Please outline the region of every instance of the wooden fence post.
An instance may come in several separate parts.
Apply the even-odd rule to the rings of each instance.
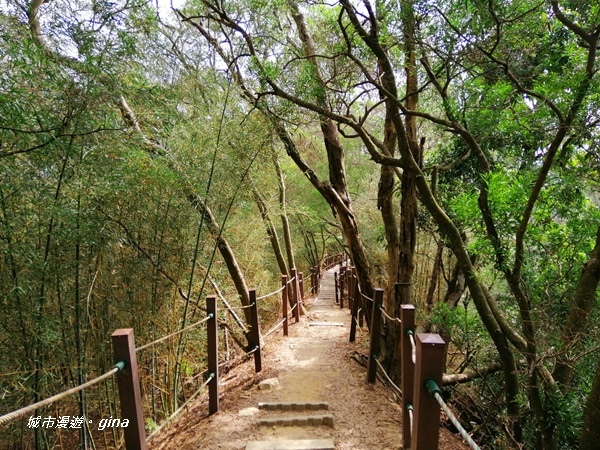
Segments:
[[[300,297],[301,301],[303,301],[305,296],[304,295],[304,279],[303,272],[299,272],[299,283]]]
[[[300,310],[299,291],[298,274],[296,268],[292,268],[291,273],[292,271],[293,283],[293,295],[292,293],[293,301],[293,306],[295,306],[294,315],[296,323],[300,321]]]
[[[356,293],[358,285],[354,282],[358,280],[354,277],[355,273],[355,269],[351,266],[347,272],[348,282],[348,301],[349,307],[352,311],[354,308],[354,303],[357,303],[357,314],[358,312],[358,302],[356,302],[357,298]]]
[[[430,395],[426,388],[425,384],[428,379],[433,379],[440,387],[444,368],[445,343],[439,335],[419,333],[416,337],[416,359],[414,393],[416,403],[414,407],[414,422],[412,450],[430,450],[438,448],[440,421],[440,407],[434,397]]]
[[[114,332],[111,337],[113,349],[114,362],[124,361],[125,365],[124,369],[116,373],[121,411],[121,418],[129,421],[128,426],[123,428],[125,441],[126,450],[146,450],[147,448],[142,407],[141,394],[136,355],[134,335],[133,329],[130,328],[126,329],[119,329]]]
[[[249,351],[255,350],[254,352],[255,372],[257,373],[262,370],[261,354],[260,341],[260,331],[258,317],[258,312],[256,296],[256,290],[253,289],[249,291],[250,301],[251,328],[249,336],[250,338],[250,347]]]
[[[283,332],[284,336],[288,336],[288,296],[287,275],[282,275],[282,284],[283,288],[281,296],[282,300],[282,319],[285,319],[283,323]]]
[[[345,267],[341,267],[340,272],[339,282],[340,294],[340,308],[342,308],[343,310],[344,304],[344,295],[345,275],[346,269]]]
[[[349,342],[355,342],[357,320],[358,306],[358,301],[353,301],[351,292],[354,292],[355,283],[357,283],[357,280],[350,276],[349,281],[349,305],[351,309],[350,337]]]
[[[401,321],[400,328],[401,334],[400,338],[401,350],[401,379],[402,403],[403,422],[402,420],[403,449],[410,449],[411,443],[411,431],[409,416],[409,409],[413,408],[413,400],[414,376],[415,366],[412,359],[412,347],[408,333],[408,329],[414,332],[415,326],[415,306],[411,304],[401,305],[401,313],[400,317]]]
[[[334,272],[334,282],[335,300],[336,304],[339,304],[339,300],[338,285],[339,284],[338,277],[338,272]]]
[[[213,378],[208,382],[209,400],[209,414],[213,414],[219,411],[219,407],[218,358],[218,330],[217,307],[217,300],[216,296],[207,296],[206,300],[207,308],[207,314],[212,314],[212,318],[207,321],[207,352],[208,366],[207,373]]]
[[[375,292],[371,318],[371,325],[370,347],[367,371],[367,383],[375,383],[376,380],[377,364],[376,358],[378,357],[380,348],[380,333],[382,313],[381,309],[383,302],[383,289],[377,288]]]

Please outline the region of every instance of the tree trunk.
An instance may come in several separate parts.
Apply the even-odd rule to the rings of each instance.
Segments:
[[[592,389],[587,399],[583,417],[583,428],[580,443],[579,450],[597,450],[600,442],[600,428],[598,425],[600,422],[600,361],[597,366]]]
[[[266,203],[258,190],[252,181],[250,181],[253,196],[258,207],[263,221],[265,225],[266,231],[272,246],[275,257],[282,275],[288,275],[289,273],[281,247],[278,235],[275,227],[269,215]]]
[[[571,307],[561,334],[561,352],[552,375],[563,393],[569,389],[573,375],[573,361],[569,358],[570,350],[581,341],[582,337],[586,334],[589,315],[594,305],[596,297],[596,293],[600,279],[600,228],[598,228],[596,236],[595,246],[583,268],[571,302]]]
[[[360,234],[355,216],[352,210],[350,197],[347,186],[344,157],[344,150],[340,142],[338,130],[333,120],[325,116],[320,116],[320,126],[327,155],[328,161],[330,188],[331,192],[324,196],[332,207],[339,218],[353,264],[356,268],[360,287],[363,294],[372,298],[374,290],[370,272],[370,266]],[[292,15],[297,26],[299,37],[303,44],[303,51],[308,61],[312,64],[316,81],[321,84],[325,84],[320,73],[319,67],[315,57],[315,48],[311,37],[308,32],[304,18],[297,5],[294,1],[288,1],[292,11]],[[323,90],[316,102],[325,109],[330,110]],[[322,186],[321,193],[328,186]]]
[[[242,305],[247,306],[250,304],[248,288],[243,274],[238,264],[233,251],[226,240],[222,235],[220,228],[212,212],[201,198],[193,192],[189,186],[184,186],[186,193],[186,197],[190,203],[199,213],[204,215],[211,233],[216,241],[217,247],[225,263],[240,298]],[[141,138],[149,153],[161,157],[166,154],[165,149],[159,144],[147,138],[140,126],[136,116],[134,112],[127,103],[124,97],[120,97],[120,105],[122,114],[126,123],[134,129]],[[174,173],[179,174],[179,170],[171,159],[164,158],[165,163]],[[246,308],[244,311],[246,322],[250,324],[250,311]],[[179,178],[185,181],[185,176]]]
[[[287,256],[288,268],[296,267],[292,244],[290,226],[287,213],[286,190],[284,177],[277,155],[274,153],[272,158],[278,178],[280,213],[283,231],[286,254]],[[291,272],[287,272],[289,277]]]

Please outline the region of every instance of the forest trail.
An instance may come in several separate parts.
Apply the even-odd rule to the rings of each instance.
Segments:
[[[263,372],[253,374],[253,362],[247,362],[228,373],[222,380],[222,396],[220,413],[207,417],[206,399],[194,403],[172,426],[154,439],[149,447],[153,450],[244,449],[328,449],[333,441],[336,449],[373,450],[400,449],[402,441],[401,428],[401,408],[391,390],[378,381],[372,385],[366,383],[366,370],[352,357],[357,353],[368,354],[368,335],[359,331],[356,343],[348,342],[350,319],[349,309],[340,309],[335,300],[333,267],[323,275],[319,296],[307,300],[307,315],[301,317],[301,322],[290,324],[288,337],[278,336],[267,341],[263,351]],[[467,448],[462,442],[446,430],[441,430],[440,449],[450,450]],[[271,390],[260,390],[259,382],[275,378],[280,383]],[[258,409],[259,403],[279,403],[278,410]],[[301,423],[312,422],[316,424],[286,426],[281,424],[291,420]],[[311,440],[316,446],[302,446],[297,442]],[[307,410],[297,410],[305,403],[311,403]]]

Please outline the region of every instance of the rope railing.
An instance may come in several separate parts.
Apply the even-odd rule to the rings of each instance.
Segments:
[[[387,320],[401,324],[402,322],[400,318],[396,317],[392,317],[387,314],[384,307],[382,307],[381,310],[382,314]]]
[[[262,336],[262,338],[263,340],[271,334],[281,327],[288,318],[285,318],[281,320],[276,324],[268,331]]]
[[[279,292],[283,291],[286,287],[288,285],[293,281],[297,278],[296,277],[292,277],[285,285],[275,291],[271,292],[272,293],[267,294],[257,297],[257,300],[259,300],[267,298],[279,293]]]
[[[393,391],[398,394],[401,400],[404,419],[402,424],[403,448],[411,448],[415,450],[432,450],[438,448],[439,436],[440,406],[472,450],[480,450],[443,401],[436,380],[441,384],[443,376],[446,344],[439,335],[424,333],[415,334],[415,306],[408,304],[400,305],[400,317],[393,317],[388,314],[383,306],[384,293],[382,289],[375,289],[369,330],[370,338],[369,354],[367,361],[367,383],[375,383],[378,367]],[[396,323],[400,326],[401,387],[396,385],[377,358],[380,353],[381,329],[384,319]],[[356,299],[364,298],[371,299],[360,292],[357,281],[347,284],[349,302],[353,305],[350,332],[350,341],[354,341],[354,333],[358,322],[357,318],[359,310]],[[431,394],[439,405],[429,399]],[[355,278],[353,273],[350,278]]]
[[[366,296],[368,295],[363,294],[359,286],[358,291],[360,295],[361,295],[363,299],[373,302],[374,302],[374,299],[370,297]]]
[[[0,416],[0,426],[13,421],[41,408],[46,407],[67,397],[95,385],[120,372],[127,366],[127,371],[117,376],[118,392],[122,418],[128,420],[128,425],[124,431],[125,448],[145,448],[144,442],[149,442],[163,429],[206,388],[208,388],[209,415],[219,411],[219,390],[218,373],[220,365],[218,359],[218,338],[217,297],[212,295],[207,297],[206,317],[138,347],[135,344],[133,329],[129,328],[116,330],[112,335],[114,361],[118,361],[111,370],[85,383],[33,404]],[[146,439],[142,406],[142,392],[139,388],[140,384],[136,354],[199,326],[207,322],[207,353],[208,367],[204,373],[209,373],[208,377],[197,390],[158,427]],[[294,304],[289,312],[296,313],[296,319],[303,299],[303,274],[293,269],[293,275],[289,280],[285,279],[280,288],[265,295],[256,298],[256,290],[249,290],[250,304],[232,308],[227,301],[217,289],[220,298],[226,306],[223,310],[234,316],[237,322],[245,329],[240,318],[235,314],[235,310],[249,309],[249,330],[247,334],[250,351],[243,353],[239,359],[254,356],[256,373],[261,370],[260,354],[262,341],[283,326],[286,336],[289,319],[287,315],[288,302]],[[261,340],[259,329],[257,301],[282,293],[281,301],[284,305],[285,316],[263,335]]]
[[[146,438],[146,442],[148,443],[156,436],[181,413],[198,394],[203,391],[210,382],[214,379],[215,375],[213,372],[207,378],[203,384],[175,411],[159,426]]]
[[[406,333],[409,337],[410,342],[412,349],[412,354],[411,356],[413,364],[416,364],[416,344],[414,338],[414,334],[413,332],[410,328]]]
[[[248,309],[252,308],[254,306],[251,304],[247,305],[246,305],[235,307],[224,308],[222,309],[233,311]]]
[[[255,353],[256,352],[261,348],[257,345],[253,348],[253,349],[245,353],[244,356],[248,356]]]
[[[412,404],[408,404],[406,408],[407,412],[408,410],[409,418],[409,426],[411,436],[412,438],[412,432],[414,424],[414,410]]]
[[[460,436],[465,440],[471,450],[481,450],[478,445],[467,432],[447,405],[441,395],[441,390],[434,379],[429,379],[425,381],[425,386],[430,395],[434,397],[451,422],[459,432]]]
[[[177,331],[157,339],[153,341],[136,348],[136,352],[138,352],[157,344],[176,336],[210,320],[214,316],[210,313],[208,316],[200,320]]]
[[[24,416],[40,408],[48,406],[73,394],[77,393],[102,381],[110,377],[125,368],[126,363],[123,361],[119,361],[111,370],[87,382],[41,401],[19,409],[10,413],[0,416],[0,425],[3,425],[13,420]]]

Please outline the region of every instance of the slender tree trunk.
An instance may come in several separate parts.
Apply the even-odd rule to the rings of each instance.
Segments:
[[[296,267],[296,264],[294,256],[291,235],[290,226],[287,212],[286,189],[284,175],[277,156],[274,152],[272,158],[278,179],[280,214],[281,219],[288,265],[288,268],[292,268]],[[290,274],[288,271],[288,277]]]
[[[439,276],[440,271],[442,267],[442,258],[444,246],[443,242],[440,240],[437,244],[437,248],[436,253],[433,264],[432,272],[431,276],[429,280],[429,286],[425,302],[426,309],[430,313],[432,312],[434,305],[434,297],[436,289],[438,284]]]
[[[219,224],[208,206],[206,206],[203,200],[197,196],[188,197],[191,203],[199,213],[204,214],[209,229],[216,241],[217,247],[226,266],[238,293],[241,302],[244,307],[250,305],[249,290],[246,283],[245,278],[240,268],[234,253],[226,239],[222,236]],[[251,323],[249,309],[245,307],[244,312],[246,323]]]
[[[282,275],[288,275],[289,273],[281,247],[278,235],[275,227],[270,217],[266,203],[262,196],[252,181],[250,182],[252,193],[265,225],[267,235],[271,243],[276,260]]]

